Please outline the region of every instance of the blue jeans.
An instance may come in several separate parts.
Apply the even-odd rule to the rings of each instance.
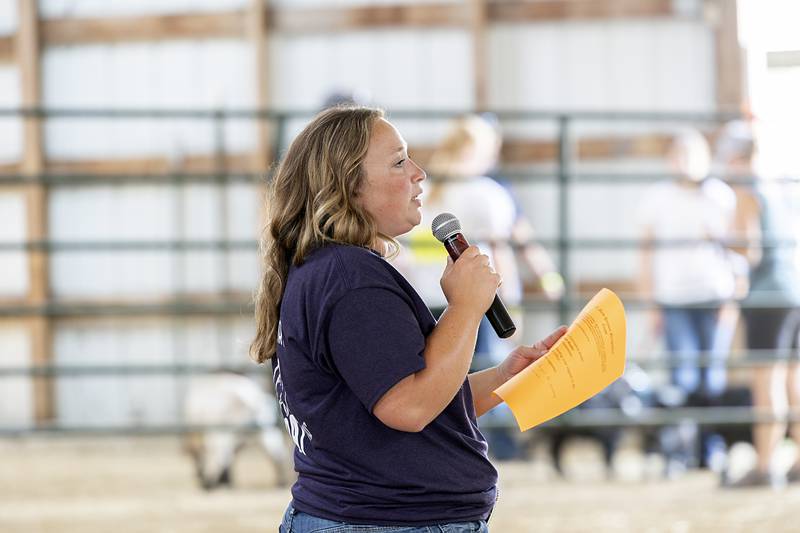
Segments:
[[[725,391],[727,378],[726,360],[729,346],[722,346],[719,324],[720,306],[709,305],[705,307],[663,307],[665,341],[671,358],[677,366],[672,369],[671,382],[688,395],[689,406],[712,406]],[[714,456],[725,451],[726,445],[723,437],[712,430],[701,430],[699,438],[700,449],[694,452],[695,457],[685,457],[686,465],[698,464],[702,466],[708,466],[712,464]],[[707,366],[698,366],[701,355],[708,357]]]
[[[664,331],[667,350],[677,365],[672,371],[672,383],[688,394],[695,394],[708,399],[717,397],[724,392],[726,385],[726,366],[727,348],[719,346],[718,338],[720,306],[710,306],[706,308],[691,308],[666,307],[662,308],[664,319]],[[702,353],[708,357],[708,366],[698,367],[698,361]]]
[[[287,509],[279,529],[279,533],[488,533],[489,529],[485,521],[462,522],[456,523],[439,524],[428,526],[398,526],[358,525],[345,523],[316,517],[296,510],[290,505]]]

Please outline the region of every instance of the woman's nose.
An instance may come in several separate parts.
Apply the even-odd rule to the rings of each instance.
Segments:
[[[412,161],[417,170],[414,177],[415,177],[415,181],[422,181],[426,179],[427,178],[427,174],[426,173],[416,162]]]

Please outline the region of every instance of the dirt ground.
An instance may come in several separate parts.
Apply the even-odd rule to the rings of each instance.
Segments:
[[[246,449],[237,461],[234,476],[237,488],[206,493],[196,487],[188,458],[181,453],[177,439],[153,438],[131,440],[58,438],[29,440],[0,440],[0,533],[66,532],[97,533],[185,533],[218,532],[235,533],[275,531],[290,496],[287,489],[271,487],[273,473],[270,465],[255,448]],[[501,495],[490,524],[491,532],[705,532],[779,532],[800,531],[800,487],[791,486],[783,490],[757,489],[734,491],[719,490],[714,476],[707,472],[692,472],[676,480],[604,481],[591,449],[573,464],[571,482],[556,478],[545,461],[499,463]]]

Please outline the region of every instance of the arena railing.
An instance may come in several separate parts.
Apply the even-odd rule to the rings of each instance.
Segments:
[[[492,112],[501,121],[551,122],[557,125],[557,146],[556,169],[551,172],[503,172],[503,177],[512,182],[546,182],[557,184],[557,238],[537,239],[539,244],[557,252],[558,267],[568,288],[574,288],[568,261],[574,250],[639,249],[644,245],[637,239],[572,238],[569,215],[571,209],[569,187],[583,183],[646,183],[671,177],[663,174],[637,172],[630,174],[580,172],[573,170],[575,148],[574,123],[599,121],[658,122],[717,125],[737,116],[729,113],[687,113],[497,110]],[[0,108],[0,117],[44,119],[184,119],[211,122],[214,139],[214,154],[225,156],[224,128],[228,120],[250,120],[265,121],[275,126],[271,153],[280,154],[287,144],[286,132],[288,121],[313,117],[314,110],[284,111],[241,109],[91,109]],[[80,303],[50,300],[43,304],[0,304],[0,318],[39,316],[54,318],[159,315],[172,316],[225,316],[250,314],[253,310],[250,295],[222,296],[211,294],[201,299],[178,296],[165,303]],[[75,172],[53,174],[46,172],[32,175],[17,173],[0,174],[0,187],[39,184],[47,189],[80,185],[122,186],[129,184],[156,184],[178,186],[194,183],[262,183],[270,178],[269,172],[240,172],[221,168],[208,172],[181,172],[125,174],[98,174]],[[727,424],[744,425],[766,420],[750,408],[733,407],[648,409],[635,418],[615,409],[570,412],[550,424],[574,427],[605,426],[647,426],[673,424],[689,418],[703,425]],[[0,367],[0,380],[18,378],[51,379],[79,376],[185,376],[227,371],[263,376],[263,369],[252,364],[237,365],[166,364],[148,365],[37,365]],[[48,240],[0,242],[0,252],[146,251],[209,251],[257,250],[256,240],[218,239],[195,240],[174,239],[170,240],[104,241],[78,241]],[[64,426],[41,423],[27,427],[0,427],[0,436],[24,436],[32,433],[83,434],[176,434],[198,429],[183,425],[95,427],[91,426]],[[554,303],[538,299],[524,301],[525,311],[557,311],[561,323],[568,323],[572,313],[586,303],[586,296],[569,289],[566,296]],[[427,120],[452,118],[473,110],[402,110],[390,112],[390,118]],[[750,368],[780,359],[780,355],[770,350],[726,360],[727,368]],[[643,369],[663,370],[678,366],[681,359],[669,358],[648,359],[647,353],[631,355]],[[654,306],[652,302],[626,294],[625,304],[628,309],[646,309]],[[765,241],[764,246],[794,246],[796,240]],[[693,241],[659,242],[651,246],[685,246]],[[710,358],[704,355],[697,363],[700,367],[709,365]],[[735,183],[750,184],[752,179],[742,178]],[[800,420],[800,416],[790,414],[791,420]],[[770,301],[759,305],[775,307]]]

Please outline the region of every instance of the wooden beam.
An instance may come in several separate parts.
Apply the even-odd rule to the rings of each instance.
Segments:
[[[650,134],[632,137],[618,137],[582,138],[577,141],[577,148],[576,157],[581,160],[598,160],[631,157],[663,157],[667,154],[673,136],[660,134]],[[536,141],[517,139],[507,139],[503,144],[501,156],[502,163],[509,164],[551,162],[557,161],[558,155],[558,143],[553,141]]]
[[[168,296],[148,298],[137,298],[101,297],[97,298],[61,300],[54,302],[45,309],[41,306],[26,302],[19,305],[4,302],[0,307],[0,318],[17,319],[23,318],[34,322],[40,319],[39,314],[43,312],[61,319],[69,317],[138,317],[190,315],[209,315],[220,314],[239,315],[252,304],[252,295],[246,292],[228,292],[222,296],[217,292],[211,291],[201,294],[185,294],[178,298]]]
[[[250,15],[248,19],[248,39],[253,50],[253,69],[255,80],[255,105],[257,109],[267,109],[270,102],[268,68],[267,12],[264,0],[251,0],[250,7]],[[267,170],[271,157],[271,139],[269,123],[262,119],[257,121],[256,146],[254,153],[253,167],[263,172]]]
[[[220,163],[219,158],[210,154],[189,156],[183,158],[177,163],[168,157],[151,157],[116,159],[51,160],[47,161],[47,171],[55,174],[62,173],[69,174],[82,173],[98,175],[129,175],[168,174],[172,172],[184,172],[211,173],[219,171]],[[252,153],[243,153],[239,154],[227,154],[223,163],[225,170],[233,172],[254,172],[258,170],[253,167],[254,157]]]
[[[600,138],[586,138],[578,140],[577,158],[582,160],[611,159],[627,157],[660,158],[667,155],[674,138],[672,134],[645,134],[640,136],[630,137]]]
[[[14,307],[30,305],[27,298],[23,298],[18,296],[0,295],[0,308],[5,307]]]
[[[19,8],[19,28],[17,38],[16,57],[21,86],[21,103],[24,108],[38,107],[41,102],[40,41],[37,3],[26,0],[18,0]],[[23,136],[24,140],[23,149],[22,169],[24,173],[34,174],[40,172],[43,167],[43,151],[41,125],[38,117],[26,117],[23,121],[24,127]]]
[[[269,0],[251,0],[251,15],[249,27],[249,37],[253,50],[253,54],[256,98],[254,103],[258,109],[268,109],[271,103],[270,92],[268,40],[269,27],[268,22],[269,13],[267,7]],[[257,171],[265,174],[268,170],[271,163],[279,157],[279,147],[274,147],[272,142],[273,136],[278,137],[276,125],[263,119],[257,119],[256,138],[256,144],[251,165]],[[268,186],[266,180],[259,180],[257,190],[257,206],[258,212],[256,225],[253,229],[258,235],[267,217],[266,202]]]
[[[574,289],[576,296],[593,296],[603,288],[607,288],[624,297],[628,295],[635,296],[641,296],[638,279],[620,278],[610,278],[602,280],[578,280],[575,284]],[[541,287],[539,280],[535,279],[525,279],[523,283],[523,293],[526,297],[536,299],[546,299],[545,294]]]
[[[170,158],[153,157],[114,159],[48,160],[46,166],[48,172],[70,174],[82,173],[95,175],[126,176],[164,174],[172,172],[187,172],[210,173],[218,171],[219,161],[212,155],[196,155],[184,158],[177,166]],[[667,152],[672,136],[664,134],[646,134],[641,136],[603,137],[586,137],[579,139],[577,155],[583,160],[634,157],[663,157]],[[532,163],[552,161],[556,160],[558,147],[556,141],[510,138],[503,143],[502,158],[505,163]],[[224,167],[232,172],[263,172],[262,168],[255,168],[252,163],[257,157],[252,153],[227,154]],[[435,147],[428,145],[410,146],[411,155],[421,163],[426,163]]]
[[[738,32],[738,0],[712,0],[707,11],[707,17],[715,27],[716,73],[716,92],[717,106],[720,111],[738,112],[744,108],[746,95],[746,81],[744,75],[744,51],[739,43]]]
[[[669,16],[674,14],[673,0],[536,0],[532,1],[514,0],[507,1],[494,1],[489,4],[489,19],[495,22],[524,22],[566,20],[599,19],[632,18]]]
[[[463,27],[469,20],[467,11],[462,5],[452,4],[393,5],[363,6],[342,8],[272,8],[269,13],[269,24],[275,31],[294,33],[323,32],[333,32],[372,29],[386,27],[446,27],[450,26]]]
[[[21,169],[21,162],[0,162],[0,174],[18,174]]]
[[[53,19],[42,22],[42,35],[46,45],[58,45],[100,42],[151,41],[177,39],[223,37],[241,37],[247,34],[252,35],[252,29],[258,22],[275,31],[296,32],[340,31],[392,26],[434,27],[439,26],[461,26],[466,20],[465,11],[461,6],[451,4],[435,5],[370,6],[343,8],[264,8],[264,16],[250,21],[254,9],[207,14],[189,14],[112,18],[70,19]]]
[[[488,94],[488,55],[487,50],[488,0],[470,0],[470,30],[472,41],[474,96],[473,108],[480,110],[485,110],[489,107]]]
[[[637,279],[621,278],[610,278],[603,280],[582,280],[577,282],[576,287],[578,293],[594,295],[603,288],[608,288],[619,294],[626,294],[630,295],[641,294],[640,285]]]
[[[15,60],[15,40],[13,36],[0,36],[0,64],[7,63],[13,63]]]
[[[586,137],[578,139],[576,156],[581,160],[604,160],[630,157],[637,158],[661,158],[667,155],[673,136],[666,134],[645,134],[638,136],[604,137]],[[555,162],[558,158],[558,143],[554,141],[517,138],[507,138],[503,143],[500,159],[502,164],[518,164]],[[424,167],[435,150],[435,146],[412,146],[408,149],[412,157]]]
[[[47,45],[58,45],[105,42],[148,41],[218,37],[239,38],[247,34],[252,35],[254,25],[263,24],[272,31],[294,33],[337,32],[392,27],[468,27],[476,21],[474,4],[437,3],[319,8],[263,8],[264,15],[252,16],[257,13],[254,9],[209,13],[73,19],[52,19],[41,22],[42,41]],[[482,0],[479,11],[484,22],[528,22],[575,19],[597,19],[674,16],[673,0],[512,0],[496,1]],[[4,50],[14,45],[0,40],[0,59]]]
[[[26,201],[26,207],[27,241],[38,241],[46,239],[48,235],[47,223],[48,219],[47,212],[48,196],[47,191],[41,183],[30,183],[25,187]],[[28,251],[29,269],[29,287],[28,300],[38,303],[47,301],[50,295],[49,284],[49,274],[47,253],[42,251]]]
[[[31,363],[36,366],[53,364],[53,352],[52,326],[50,317],[32,317],[29,321],[29,331],[31,335]],[[56,413],[54,384],[51,379],[44,377],[34,377],[33,381],[34,407],[34,419],[38,422],[46,422],[54,419]]]
[[[42,22],[42,32],[43,40],[46,45],[60,45],[102,42],[149,41],[220,37],[241,37],[245,33],[247,25],[247,13],[243,11],[229,11],[231,12],[108,18],[64,19],[46,20]]]
[[[27,108],[40,107],[41,101],[40,27],[37,2],[18,0],[19,25],[15,52],[21,87],[21,105]],[[31,182],[26,188],[27,240],[38,241],[48,239],[48,190],[40,183]],[[27,175],[37,175],[44,170],[42,127],[38,117],[25,117],[23,121],[23,153],[20,170]],[[29,304],[38,305],[46,303],[50,295],[48,255],[43,251],[28,251],[29,288],[26,300]],[[30,320],[28,329],[31,340],[31,363],[37,365],[49,364],[53,359],[51,324],[48,317],[35,317]],[[52,380],[36,377],[33,381],[34,420],[41,422],[53,419],[55,411]]]
[[[37,107],[41,104],[40,47],[38,12],[37,3],[24,0],[19,0],[19,26],[16,56],[21,86],[21,102],[23,107]],[[41,124],[38,117],[25,117],[23,121],[23,153],[20,169],[24,174],[33,175],[41,173],[44,167],[44,161]],[[46,199],[46,191],[39,185],[31,184],[27,193],[28,233],[29,240],[39,240],[45,237],[47,232]],[[30,289],[29,298],[34,301],[44,301],[48,296],[46,258],[40,253],[32,253],[29,258],[30,268]]]

